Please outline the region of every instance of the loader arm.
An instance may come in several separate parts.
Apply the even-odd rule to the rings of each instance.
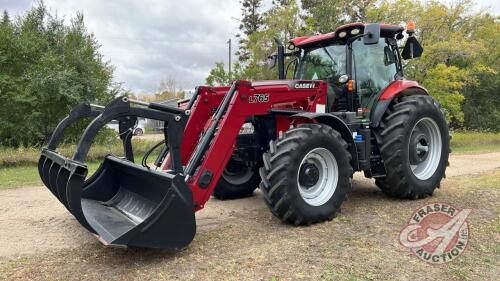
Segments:
[[[237,81],[222,97],[222,92],[228,88],[201,88],[198,97],[194,103],[184,133],[184,139],[181,150],[183,162],[186,166],[185,173],[187,183],[193,194],[193,202],[196,210],[202,209],[209,198],[234,150],[238,134],[242,125],[249,116],[256,116],[269,115],[272,109],[292,108],[296,110],[309,111],[316,111],[316,104],[326,104],[326,83],[320,81],[308,82],[312,87],[299,89],[294,86],[299,85],[304,81],[281,81],[274,83],[265,83],[242,81]],[[277,127],[288,128],[290,124],[287,118],[276,117],[278,123]],[[218,106],[216,112],[211,114],[216,103]]]

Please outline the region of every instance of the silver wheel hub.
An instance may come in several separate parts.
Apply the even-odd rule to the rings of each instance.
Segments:
[[[333,154],[327,148],[316,148],[307,153],[301,162],[298,170],[297,179],[297,184],[299,189],[299,193],[306,203],[313,206],[320,206],[328,202],[335,192],[337,186],[339,175],[339,170],[337,162]]]
[[[410,135],[409,146],[409,157],[410,167],[415,177],[421,180],[427,180],[433,176],[438,167],[442,152],[442,140],[439,128],[436,122],[432,119],[428,117],[424,117],[416,123]]]

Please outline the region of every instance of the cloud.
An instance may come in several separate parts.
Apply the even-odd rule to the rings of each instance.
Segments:
[[[32,5],[31,4],[32,0],[0,0],[0,11],[4,12],[2,10],[7,9],[10,14],[19,14],[23,12],[28,8]]]
[[[204,1],[200,0],[167,1],[163,0],[122,0],[118,1],[86,0],[44,0],[51,12],[67,19],[74,16],[78,11],[83,12],[86,26],[90,32],[94,33],[101,46],[100,51],[115,68],[115,81],[124,82],[124,86],[136,92],[150,92],[155,91],[162,79],[175,78],[183,88],[190,89],[202,84],[216,61],[227,61],[227,40],[237,33],[238,22],[234,19],[240,16],[239,0]],[[13,1],[0,0],[0,7],[5,7],[11,13],[16,14],[21,13],[30,7],[33,2],[29,0]]]

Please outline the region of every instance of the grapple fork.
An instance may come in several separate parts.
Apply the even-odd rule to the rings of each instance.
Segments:
[[[42,151],[38,166],[39,172],[43,182],[48,188],[82,225],[97,236],[100,241],[106,245],[177,249],[187,246],[193,239],[196,229],[192,196],[191,191],[184,181],[180,159],[180,145],[187,116],[184,110],[156,104],[148,104],[148,108],[131,106],[131,102],[125,97],[120,97],[111,102],[106,108],[94,108],[88,104],[80,104],[58,125],[47,146]],[[138,116],[163,121],[169,126],[166,130],[172,161],[172,170],[159,172],[134,164],[129,132],[121,132],[127,160],[110,155],[106,156],[103,162],[94,175],[87,179],[88,167],[84,162],[91,144],[99,129],[112,120],[120,120],[130,125]],[[86,117],[94,117],[81,138],[74,155],[69,159],[57,153],[56,149],[66,128],[77,120]]]

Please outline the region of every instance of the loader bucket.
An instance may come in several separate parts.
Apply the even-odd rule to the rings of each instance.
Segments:
[[[87,167],[80,163],[74,162],[48,150],[43,150],[42,155],[43,163],[42,170],[48,172],[42,174],[43,181],[49,183],[48,187],[84,227],[96,234],[101,242],[106,245],[177,249],[187,246],[193,239],[196,229],[194,211],[191,193],[182,177],[165,172],[157,172],[132,163],[123,159],[108,155],[95,174],[86,181]]]
[[[58,154],[50,145],[42,150],[38,166],[42,181],[48,188],[78,221],[83,226],[96,235],[103,244],[115,246],[131,246],[166,249],[178,249],[187,246],[194,238],[196,227],[192,194],[184,180],[184,176],[179,171],[173,172],[157,171],[135,164],[129,160],[108,155],[95,173],[87,179],[88,167],[82,162],[88,150],[89,142],[95,135],[97,128],[102,126],[115,115],[132,114],[140,116],[163,118],[157,111],[149,111],[128,109],[119,102],[113,105],[107,116],[105,111],[90,123],[82,137],[75,153],[71,159]]]

